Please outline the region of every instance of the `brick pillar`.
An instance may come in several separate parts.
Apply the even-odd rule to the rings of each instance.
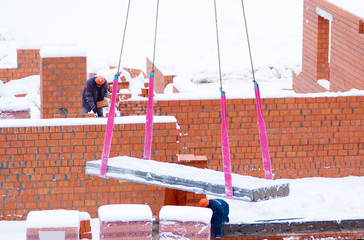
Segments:
[[[41,59],[41,118],[53,118],[60,115],[69,116],[76,115],[80,115],[82,107],[82,93],[86,79],[86,56],[75,56],[63,57],[65,56],[57,57],[55,53],[51,56],[41,52]]]

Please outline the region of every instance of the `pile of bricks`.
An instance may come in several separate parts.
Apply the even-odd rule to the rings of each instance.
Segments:
[[[79,238],[80,216],[78,211],[64,210],[46,210],[44,211],[33,211],[29,213],[26,222],[26,239],[29,240],[37,239],[42,240],[78,240]]]
[[[114,204],[112,205],[104,205],[100,207],[98,211],[99,215],[100,223],[100,240],[148,240],[152,240],[152,227],[153,223],[152,216],[152,212],[149,206],[145,204]]]
[[[212,215],[212,210],[208,208],[204,208],[183,206],[164,206],[161,210],[159,216],[159,239],[162,240],[184,239],[189,240],[209,240],[211,232],[211,225],[210,223]]]

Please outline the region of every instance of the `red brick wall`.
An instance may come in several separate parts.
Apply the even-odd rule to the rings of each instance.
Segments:
[[[361,18],[342,9],[332,4],[325,0],[304,0],[303,27],[303,42],[302,65],[302,72],[293,78],[293,89],[297,92],[304,93],[328,91],[316,83],[317,80],[323,78],[328,80],[328,30],[328,21],[319,16],[316,12],[316,7],[323,9],[333,15],[331,35],[330,87],[330,91],[336,92],[339,91],[347,91],[353,88],[360,89],[364,89],[364,54],[363,49],[364,39],[364,35],[360,33],[360,24]]]
[[[359,33],[359,21],[363,19],[359,17],[339,8],[333,8],[333,12],[334,18],[332,26],[332,38],[331,61],[331,84],[330,91],[346,91],[354,88],[364,90],[364,35]],[[326,4],[325,7],[331,7],[331,4]]]
[[[359,96],[347,97],[293,98],[262,99],[262,107],[265,120],[273,171],[275,178],[332,177],[341,177],[351,175],[364,175],[364,96]],[[155,111],[165,115],[171,115],[176,116],[180,129],[179,141],[181,145],[179,154],[207,155],[209,169],[223,170],[222,163],[220,113],[220,100],[176,100],[174,101],[154,101]],[[254,99],[227,99],[227,116],[232,168],[232,172],[251,176],[264,177],[258,131],[255,104]],[[140,111],[132,113],[132,109],[146,102],[136,101],[138,102],[128,102],[125,111],[131,115],[140,114]]]
[[[11,127],[0,127],[0,197],[0,220],[24,219],[27,213],[32,210],[65,208],[89,212],[92,217],[96,217],[98,207],[105,204],[122,203],[149,203],[155,215],[163,204],[164,188],[118,181],[112,179],[106,180],[85,175],[85,162],[89,160],[100,159],[104,140],[105,125],[77,126]],[[276,178],[331,177],[340,177],[352,175],[364,176],[364,96],[346,97],[294,98],[262,99],[262,107],[265,118],[273,170]],[[155,111],[163,115],[171,115],[176,116],[180,129],[176,129],[175,123],[155,123],[153,133],[152,159],[159,161],[177,162],[177,154],[207,155],[209,169],[222,170],[222,164],[220,128],[220,100],[216,100],[189,100],[155,101]],[[264,177],[258,131],[254,99],[228,99],[227,104],[232,172],[246,175]],[[142,157],[145,130],[143,124],[115,125],[110,157],[123,155]],[[128,102],[127,107],[131,108],[141,102]]]
[[[86,79],[86,57],[56,57],[52,58],[41,58],[41,118],[53,118],[62,113],[67,113],[66,115],[80,114],[82,109],[82,93]]]
[[[55,126],[33,127],[0,127],[0,220],[17,220],[24,219],[29,211],[35,210],[58,209],[74,209],[89,212],[92,217],[97,217],[97,211],[99,206],[107,204],[120,203],[147,203],[152,208],[154,215],[159,210],[164,199],[164,188],[127,182],[120,183],[116,180],[110,179],[106,180],[98,177],[91,177],[85,174],[85,162],[90,160],[101,159],[104,141],[105,125],[87,125],[83,126]],[[142,157],[144,146],[144,134],[145,130],[143,124],[115,124],[110,157],[125,155],[136,157]],[[177,161],[176,153],[179,149],[176,141],[177,131],[175,123],[155,123],[153,131],[155,136],[153,139],[152,154],[153,159],[160,161]],[[51,121],[60,121],[56,119]]]
[[[35,75],[39,75],[40,73],[40,60],[39,49],[18,49],[17,52],[17,60],[18,68],[0,69],[0,80],[1,80],[5,83],[11,80],[20,79],[28,76]]]

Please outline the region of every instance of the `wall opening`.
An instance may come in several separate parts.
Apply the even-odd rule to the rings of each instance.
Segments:
[[[317,6],[316,11],[318,15],[317,44],[317,76],[316,80],[320,80],[324,79],[330,81],[330,69],[331,47],[331,24],[333,17],[333,15],[322,9]]]

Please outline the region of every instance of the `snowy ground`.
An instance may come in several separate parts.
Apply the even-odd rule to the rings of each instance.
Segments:
[[[364,193],[363,189],[364,183],[364,177],[348,177],[344,178],[312,178],[289,180],[291,192],[288,197],[281,198],[265,201],[255,202],[249,202],[226,200],[230,205],[231,212],[230,215],[230,223],[257,223],[273,219],[283,219],[280,221],[288,221],[292,222],[309,221],[336,220],[338,221],[346,219],[363,219],[364,215]],[[13,240],[25,240],[26,229],[24,221],[0,221],[0,239]],[[99,240],[99,219],[92,219],[92,224],[93,240]]]
[[[109,65],[118,65],[127,0],[77,0],[50,1],[44,0],[2,0],[0,4],[0,68],[16,67],[16,48],[41,48],[45,46],[75,46],[87,52],[88,72],[105,72]],[[219,98],[219,81],[213,0],[171,0],[165,1],[161,0],[160,4],[156,54],[156,64],[165,74],[176,74],[175,83],[183,93],[175,95],[157,95],[156,99],[190,98]],[[364,91],[354,90],[344,93],[297,94],[292,91],[292,71],[299,72],[301,65],[303,0],[244,0],[245,4],[254,64],[262,98],[295,96],[302,97],[356,95],[364,95]],[[313,178],[289,180],[291,192],[288,197],[255,203],[236,201],[229,201],[231,208],[230,219],[232,223],[247,223],[269,219],[297,218],[301,221],[354,219],[364,217],[364,177],[350,177],[334,179]],[[254,98],[254,93],[240,0],[217,0],[223,86],[228,98]],[[131,1],[130,15],[121,66],[145,69],[146,57],[152,58],[156,1],[146,0]],[[0,109],[13,109],[30,108],[33,119],[39,118],[39,76],[33,76],[0,85]],[[13,240],[25,240],[25,222],[0,221],[0,239]],[[355,0],[334,0],[339,4],[355,3],[355,11],[362,12],[364,2]],[[98,239],[98,220],[94,218],[93,223],[94,239]],[[15,99],[14,94],[29,93],[25,98]]]

